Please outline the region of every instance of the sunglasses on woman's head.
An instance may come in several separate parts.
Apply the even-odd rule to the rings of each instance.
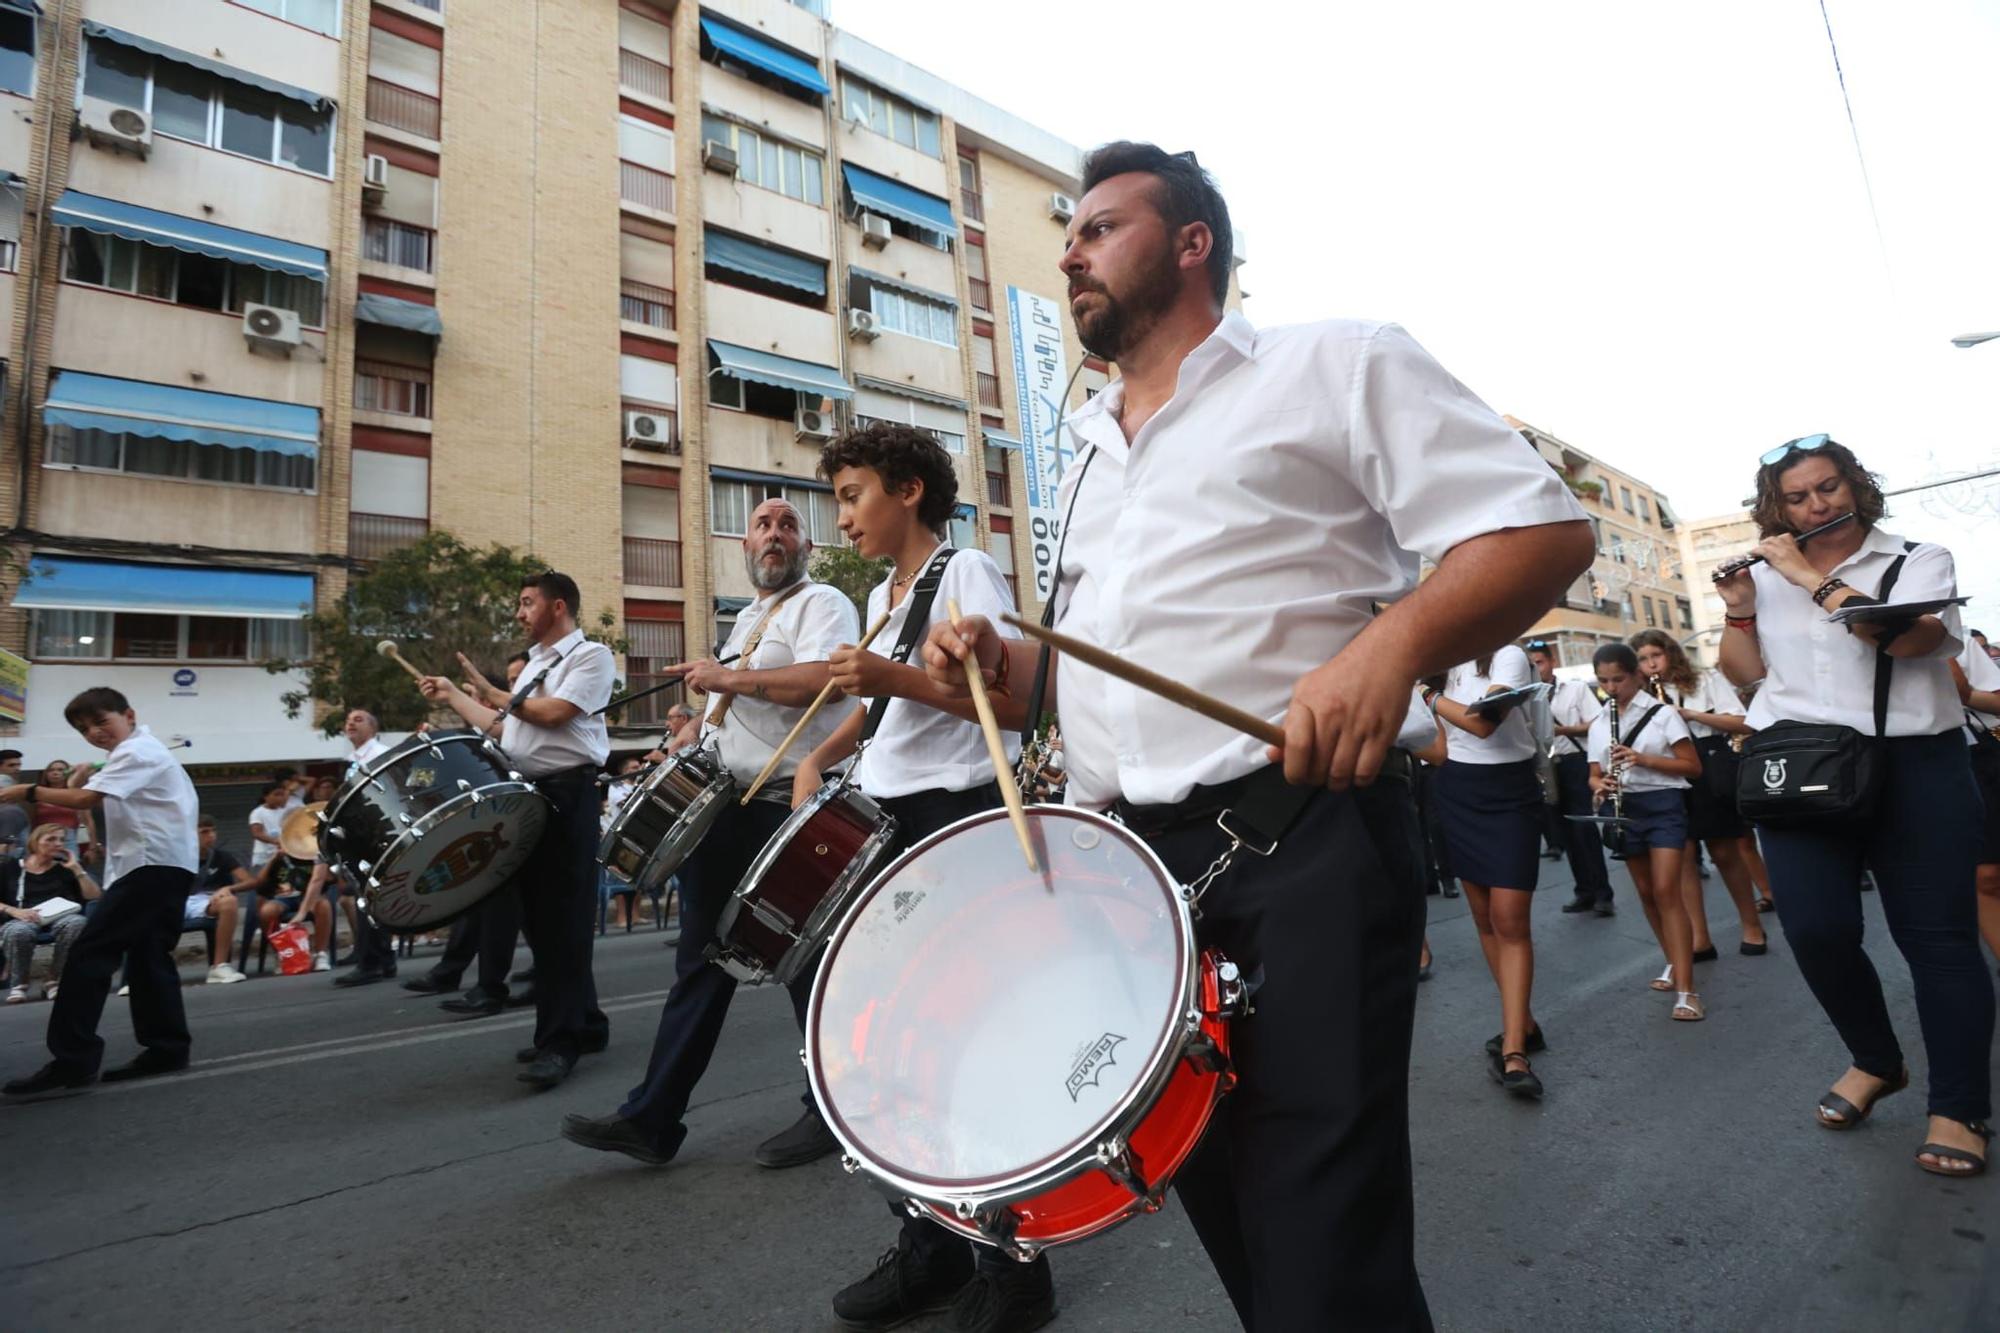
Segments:
[[[1760,464],[1766,466],[1774,465],[1795,452],[1809,453],[1833,443],[1829,434],[1821,433],[1795,439],[1766,452],[1760,456]]]

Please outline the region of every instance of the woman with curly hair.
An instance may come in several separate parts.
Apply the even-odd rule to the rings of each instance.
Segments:
[[[1953,555],[1936,544],[1905,541],[1879,528],[1885,506],[1879,483],[1845,447],[1822,434],[1790,442],[1763,455],[1756,479],[1757,564],[1735,570],[1716,585],[1727,609],[1719,662],[1731,682],[1763,681],[1747,719],[1760,733],[1789,722],[1843,727],[1869,738],[1883,778],[1877,795],[1833,821],[1802,827],[1763,826],[1760,836],[1787,942],[1813,994],[1849,1049],[1853,1063],[1816,1105],[1817,1124],[1849,1131],[1910,1078],[1875,969],[1863,947],[1862,870],[1872,871],[1892,939],[1909,967],[1928,1064],[1930,1126],[1915,1161],[1926,1172],[1960,1178],[1985,1172],[1995,1003],[1993,985],[1979,950],[1974,882],[1982,814],[1962,736],[1960,703],[1949,665],[1963,644],[1957,608],[1875,624],[1829,620],[1837,609],[1947,599],[1957,594]],[[1801,546],[1797,535],[1851,513],[1856,519]]]

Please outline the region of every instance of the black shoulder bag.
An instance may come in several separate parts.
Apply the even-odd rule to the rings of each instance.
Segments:
[[[1746,738],[1736,787],[1739,812],[1761,826],[1784,829],[1814,829],[1871,817],[1879,799],[1884,767],[1882,752],[1894,660],[1881,645],[1876,646],[1873,700],[1874,734],[1869,736],[1844,725],[1781,720]],[[1887,602],[1913,543],[1905,543],[1905,554],[1897,556],[1884,577],[1875,600]]]

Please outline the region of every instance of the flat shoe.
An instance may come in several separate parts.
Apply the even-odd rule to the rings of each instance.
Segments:
[[[1756,943],[1745,942],[1739,944],[1739,954],[1746,956],[1765,956],[1769,950],[1768,941]]]
[[[1685,1022],[1696,1022],[1705,1020],[1705,1009],[1698,994],[1690,992],[1677,993],[1676,1001],[1670,1016],[1674,1021]]]
[[[182,1072],[189,1066],[186,1057],[177,1061],[155,1057],[149,1054],[141,1054],[125,1064],[103,1070],[100,1076],[104,1083],[113,1083],[148,1077]]]
[[[1816,1120],[1823,1128],[1836,1131],[1850,1130],[1864,1121],[1880,1101],[1906,1088],[1909,1082],[1909,1070],[1905,1065],[1896,1080],[1888,1084],[1865,1107],[1858,1107],[1847,1099],[1830,1090],[1818,1102]]]
[[[1711,946],[1693,952],[1692,961],[1696,963],[1711,961],[1716,961],[1718,953],[1715,947]]]

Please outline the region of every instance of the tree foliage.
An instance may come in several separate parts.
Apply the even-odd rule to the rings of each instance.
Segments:
[[[431,715],[431,709],[402,668],[377,650],[380,640],[392,640],[418,671],[461,678],[456,653],[463,652],[490,681],[503,681],[506,660],[526,647],[513,615],[522,581],[550,567],[530,554],[503,545],[474,549],[445,531],[434,530],[412,545],[385,556],[351,578],[346,598],[325,613],[306,616],[312,647],[307,659],[265,662],[269,672],[304,672],[304,686],[281,695],[289,717],[296,717],[310,704],[326,704],[331,710],[320,724],[326,734],[339,732],[347,708],[362,707],[376,714],[386,731],[410,730]],[[625,645],[615,634],[616,619],[609,610],[599,612],[585,634],[622,652]]]
[[[833,585],[845,594],[855,604],[861,623],[866,624],[868,598],[871,591],[885,576],[893,564],[888,558],[868,559],[852,546],[830,546],[816,550],[810,563],[810,576],[816,581]]]

